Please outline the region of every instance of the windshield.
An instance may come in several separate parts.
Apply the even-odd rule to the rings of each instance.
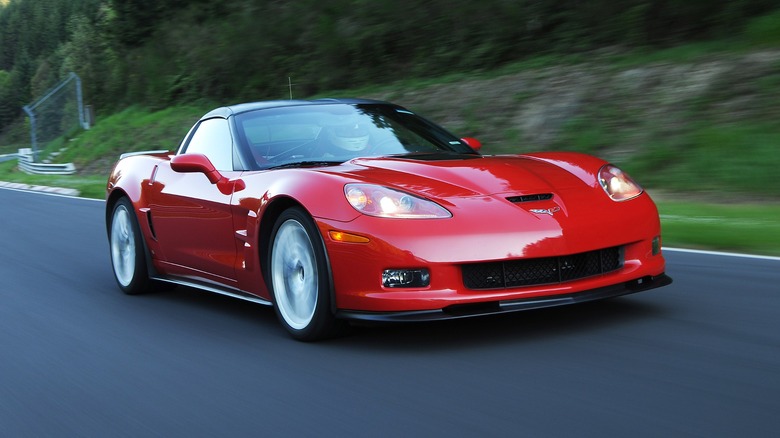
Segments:
[[[279,167],[289,167],[296,164],[327,163],[337,164],[358,157],[398,156],[418,154],[428,157],[444,155],[453,156],[460,154],[478,155],[477,153],[452,134],[405,109],[391,105],[381,104],[339,104],[306,105],[264,109],[243,113],[236,116],[236,123],[239,139],[248,148],[259,169]]]

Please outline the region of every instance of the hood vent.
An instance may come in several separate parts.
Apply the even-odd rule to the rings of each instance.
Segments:
[[[548,193],[546,194],[539,194],[518,196],[506,197],[507,200],[513,203],[521,203],[528,202],[549,200],[553,198],[553,194]]]

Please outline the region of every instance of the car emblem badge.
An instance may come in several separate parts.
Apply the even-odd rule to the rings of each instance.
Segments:
[[[551,216],[555,213],[561,210],[558,206],[546,209],[530,209],[530,212],[538,214],[546,214]]]

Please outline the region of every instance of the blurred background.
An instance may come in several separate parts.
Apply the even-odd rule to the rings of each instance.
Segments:
[[[91,130],[60,123],[60,133],[41,146],[50,159],[76,163],[77,174],[62,184],[77,185],[89,196],[100,197],[105,176],[118,153],[134,150],[174,149],[194,121],[212,107],[253,100],[347,96],[377,98],[401,104],[441,124],[458,135],[478,137],[489,154],[552,150],[572,150],[599,155],[625,168],[664,203],[665,228],[692,215],[699,219],[686,227],[721,226],[733,214],[745,230],[761,231],[753,239],[770,243],[763,252],[780,253],[780,152],[780,4],[775,0],[654,0],[593,1],[553,0],[295,0],[287,1],[237,0],[229,2],[168,0],[0,0],[0,155],[30,146],[30,122],[22,108],[45,95],[73,71],[81,79]],[[11,163],[0,163],[0,180],[26,180]],[[728,232],[718,229],[694,244],[708,246],[714,236],[722,240]],[[721,247],[732,249],[747,238],[742,234]],[[685,210],[695,201],[717,210]]]

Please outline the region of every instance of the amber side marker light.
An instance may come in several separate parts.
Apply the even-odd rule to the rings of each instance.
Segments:
[[[329,235],[332,240],[337,242],[356,243],[368,243],[369,239],[365,237],[348,233],[338,231],[330,230]]]

